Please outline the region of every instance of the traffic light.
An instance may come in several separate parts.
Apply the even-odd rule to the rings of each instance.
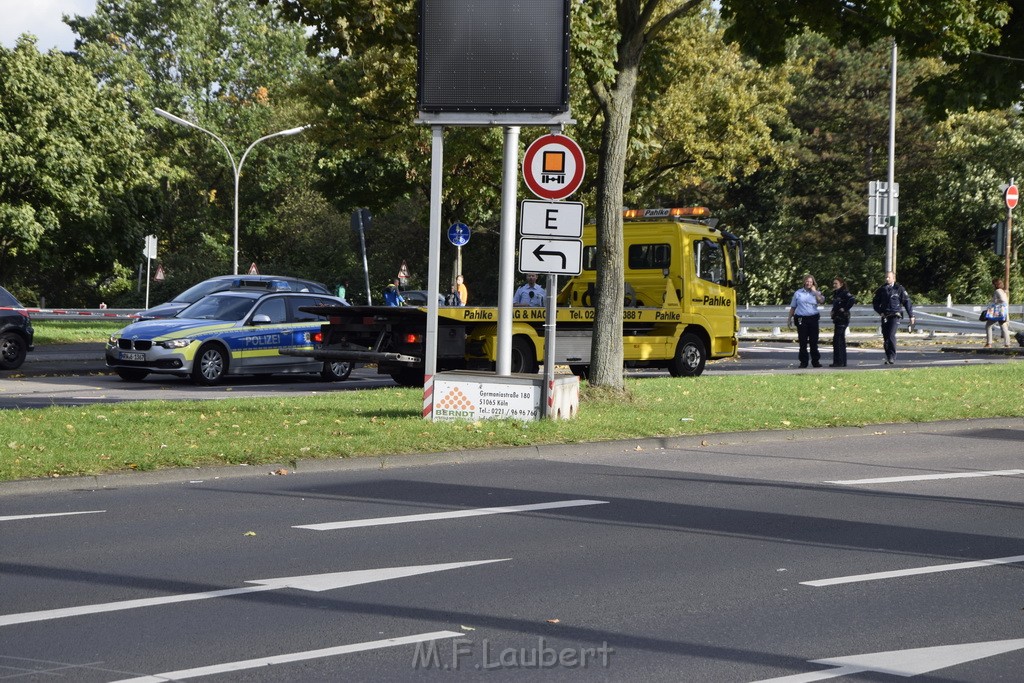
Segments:
[[[1006,221],[1000,221],[991,225],[994,235],[994,251],[997,256],[1004,256],[1006,248],[1006,229],[1007,225]]]

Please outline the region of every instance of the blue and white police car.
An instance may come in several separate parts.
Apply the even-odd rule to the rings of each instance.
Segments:
[[[281,350],[312,350],[327,317],[300,309],[326,305],[332,306],[345,305],[339,298],[322,294],[288,292],[286,286],[269,280],[255,284],[240,279],[235,288],[209,295],[190,305],[172,318],[142,321],[131,324],[111,336],[106,346],[106,363],[125,381],[141,381],[151,373],[190,377],[198,385],[215,385],[229,375],[317,373],[329,381],[346,380],[353,369],[350,362],[325,362],[302,356],[280,355]]]

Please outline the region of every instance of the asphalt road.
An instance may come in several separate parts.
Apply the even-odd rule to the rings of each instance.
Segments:
[[[275,467],[136,473],[96,479],[0,483],[0,677],[23,680],[369,681],[442,680],[773,681],[792,683],[838,678],[877,681],[1019,681],[1024,667],[1024,629],[1019,583],[1024,556],[1024,479],[1020,459],[1024,422],[1020,419],[694,437],[408,457],[404,459],[299,463],[295,472],[271,477]]]

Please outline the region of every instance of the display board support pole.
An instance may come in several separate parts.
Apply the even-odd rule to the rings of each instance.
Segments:
[[[517,193],[519,178],[519,126],[506,126],[504,131],[503,169],[500,232],[498,309],[496,373],[499,376],[511,376],[512,324],[513,297],[515,281],[516,210]]]

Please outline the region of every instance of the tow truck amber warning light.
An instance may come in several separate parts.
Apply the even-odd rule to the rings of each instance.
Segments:
[[[685,207],[681,208],[661,208],[639,209],[627,209],[623,211],[623,217],[627,219],[654,218],[706,217],[710,217],[711,213],[707,207]]]

